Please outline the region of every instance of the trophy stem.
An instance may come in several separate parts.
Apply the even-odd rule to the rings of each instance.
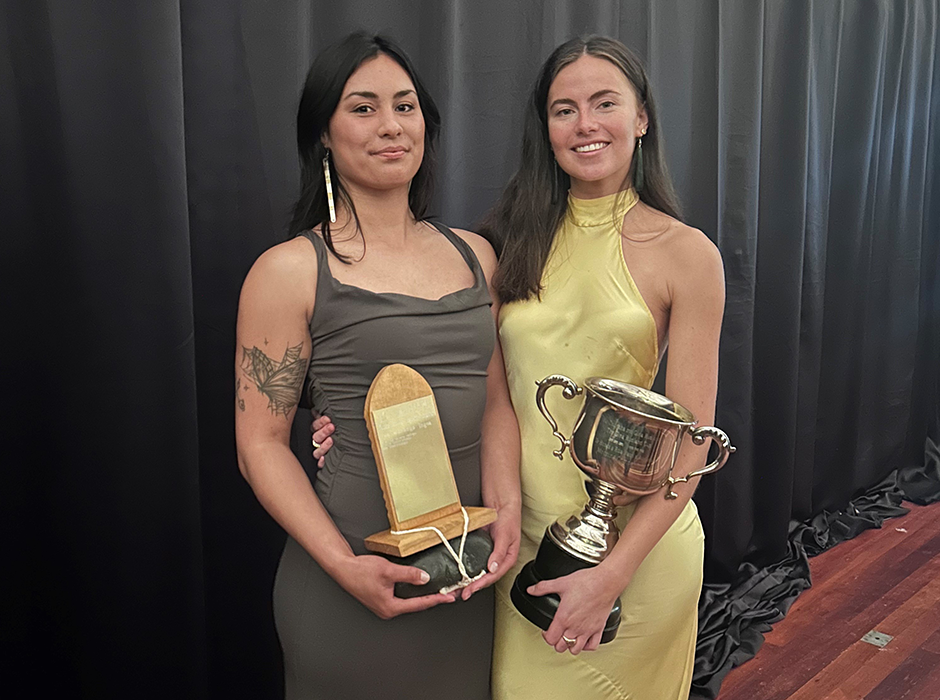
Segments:
[[[611,483],[598,479],[593,479],[588,486],[590,500],[586,507],[586,511],[604,520],[612,520],[616,515],[616,507],[613,501],[613,497],[618,493],[619,489]]]
[[[598,564],[604,559],[619,539],[619,530],[615,522],[616,506],[613,502],[613,497],[620,491],[617,487],[605,481],[594,479],[588,485],[590,501],[579,514],[560,519],[549,526],[548,535],[562,550],[591,564]]]

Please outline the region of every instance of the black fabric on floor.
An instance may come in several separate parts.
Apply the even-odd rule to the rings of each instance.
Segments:
[[[926,505],[940,500],[940,446],[928,437],[925,446],[925,463],[923,467],[903,468],[898,471],[898,482],[907,500],[919,505]]]

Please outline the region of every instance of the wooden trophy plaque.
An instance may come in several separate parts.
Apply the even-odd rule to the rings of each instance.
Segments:
[[[392,534],[417,528],[436,527],[449,540],[462,535],[464,527],[464,518],[437,408],[431,388],[420,374],[406,365],[395,364],[384,367],[375,377],[366,398],[364,412],[391,528],[365,538],[365,547],[371,551],[399,557],[405,557],[442,543],[436,533],[428,530],[404,534]],[[496,510],[482,507],[466,507],[469,520],[468,532],[496,521]]]

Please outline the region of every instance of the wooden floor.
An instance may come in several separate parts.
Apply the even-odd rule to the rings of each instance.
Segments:
[[[940,502],[924,508],[905,503],[912,511],[906,516],[885,521],[882,529],[868,531],[810,560],[813,587],[801,595],[785,619],[775,625],[757,656],[727,675],[718,700],[940,700]],[[861,639],[872,629],[893,637],[882,649]]]

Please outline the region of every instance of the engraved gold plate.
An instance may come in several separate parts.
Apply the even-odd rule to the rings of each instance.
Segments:
[[[397,521],[402,522],[458,502],[459,498],[455,485],[433,397],[427,396],[373,411],[372,417],[379,448],[383,455],[388,488]]]

